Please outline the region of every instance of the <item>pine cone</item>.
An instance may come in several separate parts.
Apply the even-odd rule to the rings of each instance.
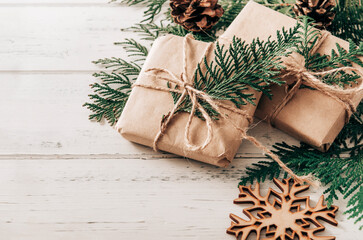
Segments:
[[[310,17],[314,19],[317,23],[316,27],[322,29],[324,29],[331,25],[333,20],[335,16],[333,9],[336,5],[335,0],[297,0],[295,6],[294,4],[293,11],[295,12],[296,16],[301,16],[305,15]]]
[[[222,15],[223,15],[224,11],[221,5],[217,4],[218,0],[171,0],[170,3],[171,10],[171,15],[176,23],[181,25],[187,30],[197,32],[204,30],[210,29],[218,22]]]

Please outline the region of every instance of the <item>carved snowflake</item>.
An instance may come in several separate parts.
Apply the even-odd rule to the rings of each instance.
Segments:
[[[270,188],[267,195],[263,198],[260,194],[260,187],[258,182],[254,190],[250,187],[240,186],[239,188],[240,192],[239,197],[233,201],[237,204],[246,203],[251,203],[254,205],[244,209],[243,212],[250,220],[247,221],[231,213],[230,217],[233,221],[230,228],[228,228],[227,233],[235,235],[239,239],[246,240],[253,232],[257,234],[256,239],[271,240],[334,240],[336,237],[328,236],[315,236],[315,233],[320,232],[326,229],[317,219],[323,220],[335,226],[338,224],[334,218],[338,208],[336,205],[329,208],[324,204],[324,196],[321,196],[316,206],[312,208],[309,204],[311,199],[307,196],[303,197],[297,197],[296,194],[306,191],[310,185],[302,185],[290,178],[282,181],[274,179],[274,183],[282,192],[282,194]]]

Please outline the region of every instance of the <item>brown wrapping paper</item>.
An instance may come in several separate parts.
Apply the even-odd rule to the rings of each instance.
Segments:
[[[346,113],[345,109],[343,105],[320,91],[301,88],[288,103],[277,116],[274,121],[274,126],[279,129],[302,141],[307,143],[322,151],[326,151],[344,126]],[[223,35],[223,37],[229,38],[235,34],[240,33],[242,39],[247,42],[251,42],[253,38],[267,39],[270,35],[274,36],[276,32],[284,27],[287,29],[295,26],[296,20],[252,1],[250,1],[245,7]],[[265,119],[283,99],[286,95],[285,86],[281,86],[273,85],[270,90],[273,95],[272,101],[265,96],[262,96],[255,114],[259,119]],[[348,42],[334,36],[330,35],[323,43],[317,52],[323,54],[330,54],[332,49],[336,49],[336,43],[346,49],[350,46]],[[363,97],[357,96],[352,100],[356,107]],[[295,81],[294,77],[285,77],[287,82]],[[356,64],[352,66],[359,68]]]
[[[155,137],[159,131],[162,117],[170,112],[175,104],[170,93],[141,87],[134,87],[116,127],[123,137],[133,142],[152,147]],[[218,166],[227,166],[233,159],[240,145],[242,138],[241,133],[227,121],[221,117],[218,121],[213,121],[213,137],[211,143],[204,149],[197,151],[190,151],[186,148],[184,139],[185,129],[189,113],[182,112],[175,115],[162,138],[158,142],[158,149]],[[183,71],[183,37],[168,35],[157,39],[154,43],[136,83],[149,85],[166,87],[166,82],[161,80],[154,76],[146,75],[145,70],[152,68],[166,68],[177,76],[180,76]],[[189,39],[189,43],[186,49],[187,65],[187,75],[192,76],[197,65],[203,57],[205,51],[209,43]],[[194,116],[190,131],[190,138],[193,144],[199,144],[203,143],[207,136],[207,131],[206,122]],[[244,129],[248,127],[248,120],[235,113],[227,112],[231,120],[238,126]],[[243,107],[252,117],[256,108],[251,103]],[[256,97],[256,103],[259,100],[260,94],[254,92]],[[214,58],[210,53],[208,59]]]

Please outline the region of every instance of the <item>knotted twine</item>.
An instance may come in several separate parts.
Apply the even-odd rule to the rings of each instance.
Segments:
[[[350,116],[357,110],[352,100],[357,94],[363,94],[363,81],[361,77],[359,82],[354,88],[344,89],[340,88],[336,86],[327,85],[317,78],[317,76],[325,76],[332,73],[336,73],[342,71],[353,71],[357,73],[362,77],[363,75],[362,71],[360,69],[353,67],[342,67],[330,70],[319,72],[312,72],[306,69],[305,66],[297,61],[295,58],[291,57],[289,61],[285,62],[286,68],[286,73],[281,76],[284,77],[290,75],[294,76],[297,80],[294,85],[287,93],[283,99],[273,110],[267,117],[266,120],[269,124],[274,125],[275,120],[281,111],[288,103],[298,91],[301,85],[309,86],[332,98],[341,104],[342,104],[346,112],[345,119],[345,123],[348,123]],[[316,43],[311,51],[311,55],[315,54],[316,52],[327,38],[331,35],[329,31],[322,31]]]
[[[189,40],[194,38],[189,34],[183,38],[183,71],[179,79],[174,73],[164,68],[150,68],[145,71],[146,74],[157,78],[164,81],[176,84],[180,88],[176,89],[166,87],[147,85],[148,84],[135,83],[132,87],[141,87],[166,92],[172,92],[180,94],[178,101],[174,105],[173,109],[162,119],[160,129],[154,139],[153,148],[156,152],[158,149],[157,144],[166,131],[179,106],[182,104],[184,99],[188,96],[191,100],[192,106],[185,129],[184,138],[185,144],[188,150],[193,151],[198,151],[202,150],[208,146],[212,140],[213,136],[213,130],[212,123],[213,121],[204,108],[197,100],[198,98],[208,103],[215,111],[219,113],[221,117],[227,121],[236,129],[241,133],[241,138],[249,141],[264,152],[280,165],[283,169],[301,183],[306,182],[312,185],[316,185],[311,180],[311,176],[298,176],[280,160],[278,156],[273,153],[255,138],[246,134],[247,131],[238,126],[231,120],[227,114],[222,112],[221,109],[228,110],[245,118],[251,123],[253,118],[246,111],[223,103],[214,99],[206,93],[195,88],[193,84],[193,79],[190,79],[187,74],[188,58],[186,52],[189,45]],[[194,115],[197,110],[200,112],[205,120],[208,132],[207,131],[207,136],[203,144],[198,145],[192,144],[189,138],[190,128]],[[212,51],[213,43],[210,43],[202,56],[207,56]],[[160,72],[169,76],[167,77],[160,76]]]

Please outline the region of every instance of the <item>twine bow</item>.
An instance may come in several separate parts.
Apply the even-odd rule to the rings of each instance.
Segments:
[[[344,89],[340,88],[336,86],[327,85],[317,78],[319,76],[325,76],[332,73],[336,73],[342,71],[353,71],[357,73],[363,78],[363,74],[360,69],[353,67],[342,67],[330,70],[319,72],[312,72],[308,70],[300,63],[293,57],[290,61],[285,63],[287,73],[282,76],[293,75],[298,79],[290,90],[287,90],[287,93],[283,99],[266,118],[266,121],[272,125],[274,125],[274,121],[281,111],[293,97],[297,92],[302,84],[313,88],[319,91],[332,98],[344,106],[346,113],[345,122],[347,123],[350,117],[356,110],[355,106],[351,99],[353,99],[356,94],[363,94],[363,81],[361,77],[358,84],[354,88]],[[322,31],[322,32],[314,47],[311,51],[311,54],[314,54],[319,48],[330,34],[328,31]]]
[[[185,129],[184,138],[185,144],[188,150],[193,151],[198,151],[207,147],[213,139],[213,129],[212,125],[213,121],[204,108],[198,101],[198,98],[206,102],[216,111],[220,114],[221,118],[226,120],[236,129],[241,133],[243,139],[245,139],[251,142],[263,151],[279,164],[281,167],[298,181],[302,183],[307,182],[312,185],[316,185],[310,180],[312,176],[298,176],[290,169],[274,154],[262,144],[253,137],[247,135],[245,130],[235,124],[221,109],[228,110],[241,116],[246,118],[251,123],[253,118],[244,110],[223,103],[214,99],[206,93],[194,87],[192,79],[189,78],[187,74],[187,59],[186,52],[189,42],[193,37],[188,34],[183,41],[183,71],[180,77],[178,77],[173,73],[167,69],[163,68],[151,68],[146,70],[145,74],[152,76],[164,81],[173,83],[177,85],[179,89],[144,84],[140,83],[135,83],[132,87],[141,87],[166,92],[172,92],[180,94],[178,101],[174,105],[173,109],[162,119],[160,129],[154,139],[153,148],[156,152],[158,149],[157,144],[166,131],[172,119],[175,115],[177,110],[186,98],[187,96],[191,99],[192,106]],[[205,121],[208,130],[206,139],[202,144],[198,145],[192,144],[189,138],[190,128],[194,115],[197,110],[201,113]],[[214,43],[210,43],[202,56],[207,56],[212,49]],[[165,74],[168,77],[160,76],[161,73]]]
[[[191,151],[196,151],[201,150],[208,146],[213,137],[212,119],[202,105],[198,102],[197,98],[206,102],[224,118],[227,118],[227,115],[222,113],[221,109],[225,109],[238,114],[241,116],[246,117],[250,124],[252,121],[252,117],[245,111],[214,100],[206,93],[197,89],[193,85],[193,81],[187,76],[187,63],[188,59],[186,55],[186,51],[189,39],[193,39],[192,35],[188,34],[183,41],[183,45],[184,49],[183,54],[183,71],[179,78],[173,73],[167,69],[161,68],[150,68],[145,71],[146,75],[156,76],[160,80],[173,83],[177,85],[178,89],[157,86],[153,86],[137,83],[132,86],[142,87],[167,92],[172,92],[180,94],[178,101],[174,105],[173,109],[164,117],[161,123],[160,129],[155,138],[153,143],[153,147],[156,152],[158,150],[157,143],[164,134],[171,120],[175,115],[178,108],[183,102],[187,96],[190,98],[192,105],[191,111],[185,128],[184,138],[187,149]],[[192,144],[189,138],[190,128],[194,115],[197,110],[200,112],[205,120],[208,132],[207,131],[207,136],[203,144],[199,145]],[[209,54],[213,47],[213,43],[210,43],[202,56]],[[165,74],[169,77],[164,77],[160,76],[160,72]]]

